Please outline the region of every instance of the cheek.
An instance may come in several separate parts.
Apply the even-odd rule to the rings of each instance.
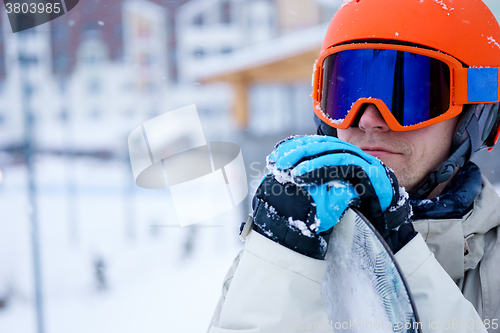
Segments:
[[[337,130],[337,135],[339,139],[344,141],[348,142],[352,135],[353,129],[351,128],[349,128],[345,130]]]
[[[410,134],[410,140],[412,143],[414,150],[414,154],[413,159],[418,161],[422,166],[427,168],[429,172],[437,169],[450,156],[450,152],[453,135],[453,129],[456,122],[450,122],[448,123],[444,122],[436,125],[418,130]]]

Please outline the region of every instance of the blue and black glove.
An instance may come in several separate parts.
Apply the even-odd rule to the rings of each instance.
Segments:
[[[293,250],[317,259],[323,259],[326,253],[329,235],[333,226],[337,224],[348,207],[353,206],[358,208],[374,226],[395,253],[417,234],[409,221],[411,210],[404,189],[400,189],[394,173],[379,160],[352,145],[333,137],[321,136],[304,136],[289,138],[277,144],[274,150],[268,158],[268,168],[273,172],[264,178],[253,199],[253,229],[268,238]]]

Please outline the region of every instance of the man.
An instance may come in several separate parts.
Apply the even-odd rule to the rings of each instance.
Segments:
[[[393,252],[407,280],[419,314],[423,332],[457,331],[500,332],[500,198],[470,159],[480,149],[493,146],[499,134],[499,100],[500,26],[481,0],[358,0],[345,2],[331,21],[314,73],[312,97],[320,136],[293,137],[280,142],[268,158],[269,173],[262,182],[253,200],[254,215],[242,228],[242,237],[246,239],[245,250],[239,255],[224,282],[224,292],[208,332],[289,332],[301,329],[298,323],[324,322],[327,316],[321,290],[326,264],[324,259],[331,230],[350,206],[357,206],[385,239]],[[409,201],[399,184],[410,194]]]

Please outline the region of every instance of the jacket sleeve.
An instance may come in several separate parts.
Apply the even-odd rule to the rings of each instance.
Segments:
[[[247,237],[245,247],[218,315],[218,320],[213,321],[209,333],[229,333],[234,332],[249,333],[253,332],[266,333],[304,331],[302,330],[326,332],[330,330],[321,291],[321,282],[324,276],[327,264],[322,260],[313,259],[295,252],[272,241],[255,232],[251,231]]]
[[[483,326],[481,319],[472,305],[462,294],[459,288],[434,257],[434,254],[430,251],[421,235],[417,234],[414,238],[395,255],[397,261],[409,285],[422,326],[422,333],[431,332],[435,333],[447,331],[460,332],[487,332]]]
[[[326,262],[307,257],[286,248],[252,231],[247,237],[244,251],[237,259],[230,271],[235,273],[224,284],[224,292],[208,333],[292,332],[305,330],[326,332],[331,331],[321,292],[321,284],[326,268]],[[481,319],[470,302],[466,300],[455,283],[437,261],[420,234],[419,234],[396,254],[396,259],[409,285],[419,316],[422,332],[436,333],[448,331],[459,332],[488,332],[481,325]]]

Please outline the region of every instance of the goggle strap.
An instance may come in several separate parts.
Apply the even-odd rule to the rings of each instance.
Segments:
[[[454,104],[457,105],[483,103],[498,102],[500,99],[499,68],[454,68]]]

